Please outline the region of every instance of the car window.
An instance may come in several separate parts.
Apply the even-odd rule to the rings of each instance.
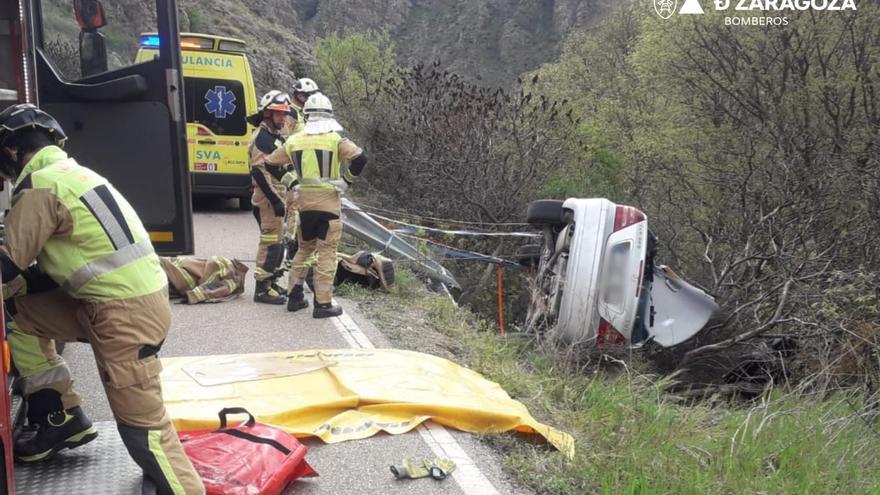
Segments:
[[[613,307],[619,307],[623,304],[625,291],[627,286],[628,267],[632,243],[629,241],[617,244],[609,251],[605,266],[605,270],[602,276],[602,297],[604,302]]]
[[[220,135],[233,135],[238,136],[245,135],[247,131],[245,101],[243,84],[239,81],[208,78],[185,77],[184,81],[186,106],[186,122],[202,124],[215,134]]]

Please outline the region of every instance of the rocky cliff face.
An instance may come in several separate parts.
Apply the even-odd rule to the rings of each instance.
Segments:
[[[387,30],[395,42],[400,62],[404,64],[440,60],[442,65],[465,76],[491,84],[507,85],[522,73],[554,59],[562,40],[572,30],[589,26],[607,12],[610,0],[178,0],[181,30],[207,32],[242,38],[255,50],[256,65],[264,64],[269,59],[280,60],[282,65],[304,73],[312,60],[310,50],[314,38],[332,33],[344,34],[369,30]],[[154,22],[152,10],[143,0],[103,0],[111,24],[106,29],[111,50],[122,59],[132,56],[137,47],[132,42],[134,34],[150,29]],[[44,0],[46,15],[56,25],[73,33],[70,0]]]
[[[397,50],[402,62],[430,61],[439,59],[443,65],[456,72],[493,84],[507,84],[519,74],[555,58],[560,41],[574,29],[588,26],[607,10],[608,0],[301,0],[293,0],[293,6],[305,37],[313,37],[336,31],[373,29],[389,31],[396,43]]]

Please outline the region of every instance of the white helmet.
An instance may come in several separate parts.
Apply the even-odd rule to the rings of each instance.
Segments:
[[[303,107],[303,113],[307,116],[318,114],[325,114],[328,116],[333,116],[333,108],[330,99],[322,93],[315,93],[308,98]]]
[[[253,126],[259,126],[264,117],[264,111],[268,110],[289,113],[291,110],[291,100],[288,94],[282,92],[277,90],[271,90],[262,97],[259,103],[258,111],[251,115],[247,116],[246,120]]]
[[[343,128],[336,120],[333,114],[333,108],[330,99],[322,93],[316,93],[308,98],[303,107],[303,112],[306,118],[305,127],[303,132],[308,135],[322,134],[330,132],[342,132]]]
[[[261,112],[267,110],[286,112],[290,111],[291,100],[289,95],[278,90],[271,90],[262,97],[259,105],[259,109]]]
[[[319,91],[319,87],[312,79],[308,78],[302,78],[298,79],[294,86],[294,92],[297,93],[313,94]]]

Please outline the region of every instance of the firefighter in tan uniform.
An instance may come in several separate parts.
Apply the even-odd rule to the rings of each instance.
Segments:
[[[77,163],[60,148],[66,136],[55,119],[31,105],[16,105],[0,113],[0,164],[5,175],[16,179],[13,206],[6,220],[6,243],[0,254],[3,280],[15,285],[19,275],[31,273],[33,260],[55,287],[39,293],[19,283],[19,295],[7,299],[7,306],[15,322],[9,340],[13,361],[25,380],[24,390],[29,412],[29,424],[15,438],[14,455],[19,461],[32,462],[48,459],[61,449],[78,447],[94,439],[98,434],[80,408],[81,399],[73,389],[69,368],[55,351],[53,339],[90,341],[119,433],[133,459],[156,484],[161,494],[204,494],[202,482],[184,452],[163,403],[159,376],[161,365],[157,355],[169,331],[171,315],[166,279],[147,233],[133,208],[103,177]]]
[[[284,260],[284,247],[282,243],[284,218],[286,213],[287,190],[290,184],[283,184],[282,180],[293,181],[293,175],[289,174],[285,164],[269,164],[265,162],[265,157],[282,146],[285,137],[283,133],[290,125],[291,102],[289,96],[274,89],[262,97],[258,113],[248,117],[249,122],[257,127],[252,136],[248,145],[254,190],[252,198],[253,212],[260,229],[260,238],[257,251],[255,275],[256,285],[254,302],[280,305],[286,302],[284,290],[277,285],[278,271]]]
[[[292,123],[291,132],[284,136],[285,139],[291,135],[301,132],[305,126],[305,122],[303,112],[303,106],[309,97],[319,91],[318,85],[311,78],[299,78],[295,84],[293,90],[293,98],[291,104],[292,111],[295,115],[295,119]],[[295,191],[292,188],[288,193],[286,198],[287,214],[287,225],[288,229],[287,234],[290,240],[288,247],[288,256],[293,257],[298,248],[296,238],[296,234],[298,227],[298,210],[295,199],[296,199]],[[314,256],[306,262],[311,266],[314,264]]]
[[[319,92],[319,88],[315,81],[309,78],[299,78],[294,86],[293,91],[292,109],[296,112],[297,120],[293,130],[293,134],[300,132],[305,128],[305,121],[303,111],[303,107],[308,98]]]
[[[333,284],[337,266],[337,248],[342,234],[341,206],[340,195],[362,172],[368,159],[360,148],[351,141],[341,136],[342,128],[335,119],[330,100],[320,92],[311,96],[304,104],[303,111],[305,122],[304,130],[288,138],[284,145],[266,158],[267,164],[293,163],[298,183],[296,195],[300,221],[297,233],[299,248],[293,260],[290,277],[290,292],[288,296],[288,310],[295,311],[309,306],[304,297],[303,283],[309,268],[306,262],[312,253],[318,253],[315,273],[313,318],[324,318],[341,315],[343,308],[333,303]],[[341,162],[349,162],[348,168],[342,171]]]

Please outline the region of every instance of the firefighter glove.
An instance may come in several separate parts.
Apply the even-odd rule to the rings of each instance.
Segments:
[[[297,179],[294,174],[290,172],[286,172],[281,178],[280,181],[288,190],[292,189],[296,185]]]
[[[428,470],[431,477],[436,480],[440,480],[444,479],[455,470],[456,465],[452,460],[444,458],[436,458],[432,460],[425,460],[424,465]]]
[[[389,468],[397,479],[409,478],[414,479],[422,478],[430,476],[430,473],[421,460],[411,459],[405,459],[398,465],[393,465]]]
[[[340,192],[344,192],[348,189],[349,185],[349,183],[343,179],[335,179],[328,181]]]
[[[418,460],[414,459],[404,459],[400,465],[391,466],[391,470],[397,479],[409,478],[414,479],[428,477],[438,480],[444,480],[456,467],[454,461],[444,458]]]

